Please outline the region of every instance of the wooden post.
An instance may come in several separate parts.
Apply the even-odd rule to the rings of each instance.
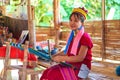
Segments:
[[[4,68],[3,80],[7,80],[7,72],[8,74],[7,70],[9,66],[9,60],[10,56],[9,58],[10,54],[10,49],[11,47],[9,43],[6,43],[6,55],[5,59]]]
[[[53,0],[53,4],[54,18],[54,22],[55,34],[56,34],[55,37],[55,47],[58,47],[59,43],[59,39],[60,29],[60,24],[59,26],[60,22],[60,11],[59,13],[60,9],[60,0]]]
[[[6,6],[0,6],[0,10],[1,10],[3,15],[6,15]]]
[[[102,49],[102,60],[103,62],[106,57],[106,53],[105,52],[106,48],[104,47],[106,47],[105,42],[105,0],[102,0],[102,47],[101,45]]]
[[[32,45],[35,49],[36,37],[35,32],[35,28],[34,15],[34,7],[31,7],[30,0],[28,0],[28,23],[29,37],[30,45]]]
[[[30,42],[26,41],[24,47],[24,59],[23,63],[22,76],[21,75],[22,79],[20,80],[26,80],[27,78],[27,64],[28,60],[27,62],[28,56],[28,47],[29,43]]]

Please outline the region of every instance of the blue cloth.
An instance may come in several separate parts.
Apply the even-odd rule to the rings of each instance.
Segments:
[[[115,71],[116,71],[117,76],[120,76],[120,65],[118,66],[117,66]]]

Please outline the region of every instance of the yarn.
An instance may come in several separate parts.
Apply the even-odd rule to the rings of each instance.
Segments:
[[[116,75],[119,76],[120,76],[120,65],[116,67]]]
[[[54,48],[51,52],[52,55],[56,54],[58,50],[58,48]]]

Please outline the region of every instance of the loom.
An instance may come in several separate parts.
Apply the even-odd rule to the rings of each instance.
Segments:
[[[49,48],[49,51],[47,55],[46,53],[44,50],[40,50],[38,51],[31,48],[28,48],[29,52],[30,53],[34,54],[38,56],[42,59],[48,61],[52,61],[51,58],[52,58],[51,53]],[[10,44],[10,45],[20,49],[20,50],[24,50],[22,45],[21,44],[11,43]],[[68,63],[64,62],[60,62],[61,65],[71,67],[75,69],[78,69],[76,67]],[[48,47],[50,47],[49,44]]]
[[[28,48],[29,52],[29,53],[34,54],[40,57],[45,60],[50,61],[51,60],[49,54],[46,54],[45,51],[41,50],[38,51],[31,48]],[[10,44],[10,45],[20,49],[20,50],[24,50],[22,45],[21,44],[11,43]]]

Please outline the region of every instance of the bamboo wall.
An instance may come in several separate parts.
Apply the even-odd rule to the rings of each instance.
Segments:
[[[92,40],[94,45],[93,50],[93,55],[96,57],[101,57],[102,55],[101,56],[102,52],[102,29],[101,31],[102,27],[102,22],[98,21],[94,21],[90,22],[86,22],[85,25],[85,31],[89,33],[92,38]]]
[[[106,21],[105,24],[105,32],[106,30],[105,35],[106,33],[105,38],[106,44],[104,45],[106,45],[105,49],[106,47],[106,52],[107,58],[109,58],[116,59],[116,58],[120,60],[120,20],[118,21],[113,20],[111,21]]]
[[[42,28],[36,27],[36,40],[37,42],[42,41],[49,39],[55,39],[55,32],[54,28],[48,27],[50,28]]]
[[[106,56],[107,59],[118,60],[120,60],[120,20],[108,20],[110,21],[105,21],[105,39],[104,37],[105,41],[105,52],[103,55]],[[90,22],[85,22],[85,31],[89,33],[91,37],[94,44],[93,51],[93,56],[96,57],[102,57],[102,54],[104,51],[102,51],[102,46],[103,48],[102,42],[103,44],[102,40],[103,42],[102,38],[103,40],[102,35],[103,35],[102,30],[102,21],[88,21]],[[36,29],[36,35],[37,41],[41,40],[43,39],[45,40],[46,38],[54,37],[55,33],[54,35],[54,29],[49,28],[47,29]],[[69,31],[69,30],[65,31],[62,31],[60,34],[60,40],[66,41]],[[67,27],[70,25],[66,22],[63,22],[62,21],[61,26],[65,26]],[[42,34],[47,34],[45,38],[45,39],[43,38]],[[37,35],[41,35],[42,36],[37,36]]]

